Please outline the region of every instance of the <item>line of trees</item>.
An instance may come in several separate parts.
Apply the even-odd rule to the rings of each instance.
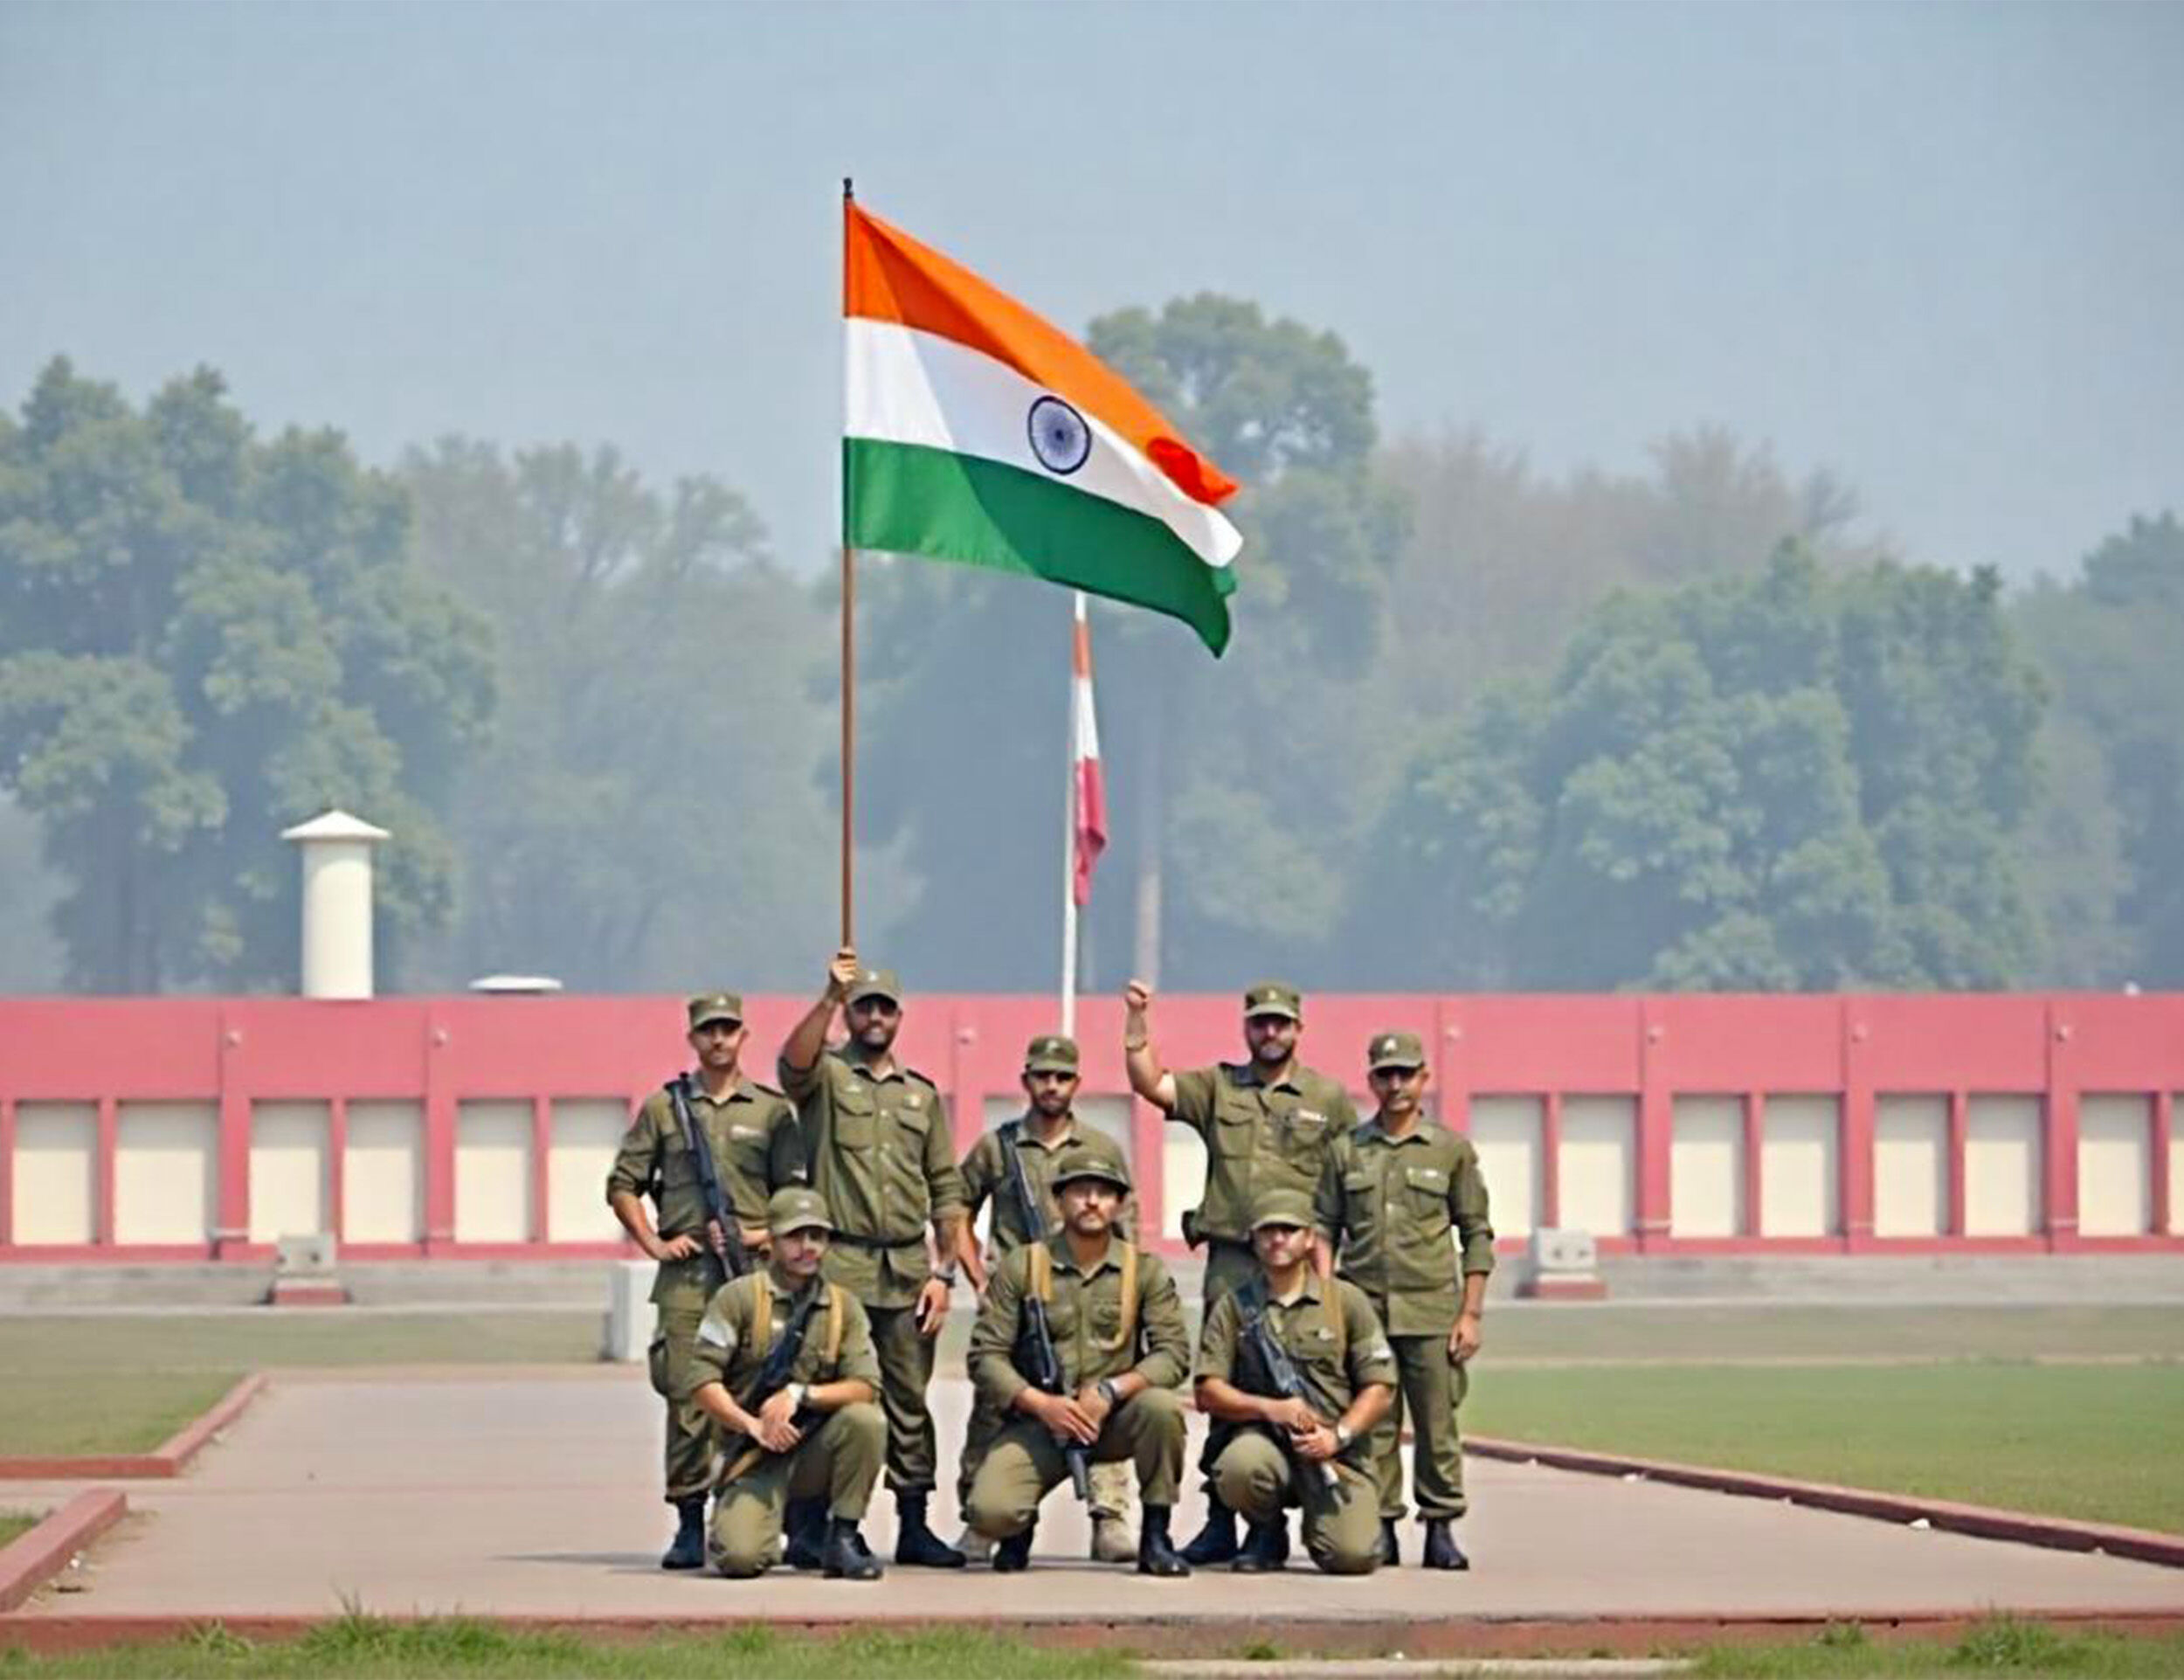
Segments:
[[[1383,443],[1369,376],[1333,335],[1206,295],[1095,321],[1090,341],[1249,486],[1234,649],[1217,666],[1176,626],[1095,605],[1112,837],[1086,923],[1088,981],[1224,988],[1261,969],[1339,987],[1774,988],[2184,985],[2184,531],[2173,515],[2134,518],[2069,577],[2009,594],[1991,572],[1912,564],[1863,536],[1849,488],[1710,430],[1665,439],[1644,474],[1544,477],[1476,434]],[[258,435],[210,370],[177,378],[139,406],[57,359],[0,428],[0,985],[111,992],[281,988],[294,980],[296,868],[279,829],[336,803],[396,831],[382,862],[384,969],[403,988],[449,988],[495,969],[549,973],[589,990],[804,986],[833,935],[834,588],[779,564],[748,501],[709,477],[651,486],[612,452],[442,439],[375,470],[332,431]],[[875,557],[862,563],[860,920],[864,943],[924,987],[1039,989],[1056,978],[1068,618],[1056,591],[981,571]]]

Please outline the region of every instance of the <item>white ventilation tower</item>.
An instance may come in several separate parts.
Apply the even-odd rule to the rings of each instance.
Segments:
[[[390,838],[390,833],[336,808],[284,831],[280,838],[300,846],[301,863],[301,994],[308,999],[363,999],[374,996],[372,847]]]

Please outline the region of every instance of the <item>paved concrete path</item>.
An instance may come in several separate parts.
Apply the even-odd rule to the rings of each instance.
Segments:
[[[1276,1582],[1203,1571],[1185,1583],[1157,1582],[1083,1560],[1087,1524],[1064,1487],[1049,1503],[1032,1573],[1011,1584],[980,1568],[956,1573],[890,1569],[882,1583],[854,1587],[779,1570],[755,1584],[657,1569],[670,1521],[656,1494],[657,1402],[637,1372],[613,1367],[511,1371],[282,1373],[249,1414],[181,1480],[130,1485],[131,1518],[93,1549],[82,1592],[45,1598],[30,1614],[330,1614],[349,1600],[373,1611],[795,1618],[872,1615],[1041,1618],[1407,1617],[1864,1614],[2077,1609],[2184,1611],[2184,1571],[1949,1535],[1704,1492],[1475,1460],[1469,1469],[1476,1511],[1461,1531],[1479,1566],[1455,1577],[1406,1567],[1361,1580],[1329,1580],[1296,1563]],[[969,1391],[959,1380],[935,1384],[944,1448],[959,1436]],[[882,1555],[892,1545],[892,1499],[881,1493],[866,1533]],[[1178,1523],[1187,1534],[1200,1516],[1194,1493]],[[953,1533],[951,1489],[938,1502]]]

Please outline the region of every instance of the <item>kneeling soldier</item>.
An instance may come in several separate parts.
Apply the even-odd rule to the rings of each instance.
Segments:
[[[1066,1477],[1089,1502],[1090,1463],[1130,1460],[1135,1463],[1144,1509],[1137,1557],[1139,1573],[1185,1576],[1190,1570],[1171,1542],[1168,1524],[1180,1481],[1188,1426],[1179,1391],[1190,1352],[1179,1298],[1161,1262],[1115,1235],[1112,1223],[1131,1182],[1120,1154],[1101,1140],[1072,1144],[1059,1158],[1052,1180],[1064,1228],[1011,1252],[994,1272],[972,1333],[970,1364],[979,1393],[1008,1422],[992,1443],[972,1485],[967,1517],[971,1528],[997,1543],[992,1561],[996,1571],[1019,1571],[1027,1566],[1039,1504]]]
[[[791,1561],[822,1567],[826,1576],[868,1581],[882,1573],[858,1531],[885,1455],[886,1421],[874,1400],[880,1375],[866,1312],[848,1290],[818,1277],[833,1229],[824,1201],[812,1190],[791,1187],[775,1193],[767,1210],[774,1251],[768,1269],[732,1281],[715,1293],[696,1332],[695,1404],[722,1425],[726,1462],[717,1486],[708,1553],[722,1574],[740,1578],[759,1575],[780,1557],[784,1507],[790,1497],[824,1500],[828,1520],[819,1555]]]
[[[1213,1462],[1213,1479],[1222,1504],[1246,1515],[1251,1530],[1232,1567],[1249,1573],[1281,1567],[1287,1556],[1286,1505],[1302,1507],[1305,1546],[1320,1569],[1331,1573],[1369,1573],[1379,1561],[1379,1500],[1373,1476],[1353,1461],[1367,1455],[1369,1435],[1388,1409],[1399,1371],[1391,1347],[1365,1296],[1351,1282],[1317,1276],[1308,1262],[1313,1231],[1312,1200],[1298,1190],[1264,1191],[1254,1203],[1252,1233],[1260,1276],[1213,1303],[1203,1328],[1195,1374],[1196,1401],[1227,1436]]]

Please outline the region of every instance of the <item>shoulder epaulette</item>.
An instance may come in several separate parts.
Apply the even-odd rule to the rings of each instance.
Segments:
[[[904,1065],[900,1069],[906,1078],[921,1083],[931,1089],[937,1095],[940,1089],[936,1082],[920,1071]]]

